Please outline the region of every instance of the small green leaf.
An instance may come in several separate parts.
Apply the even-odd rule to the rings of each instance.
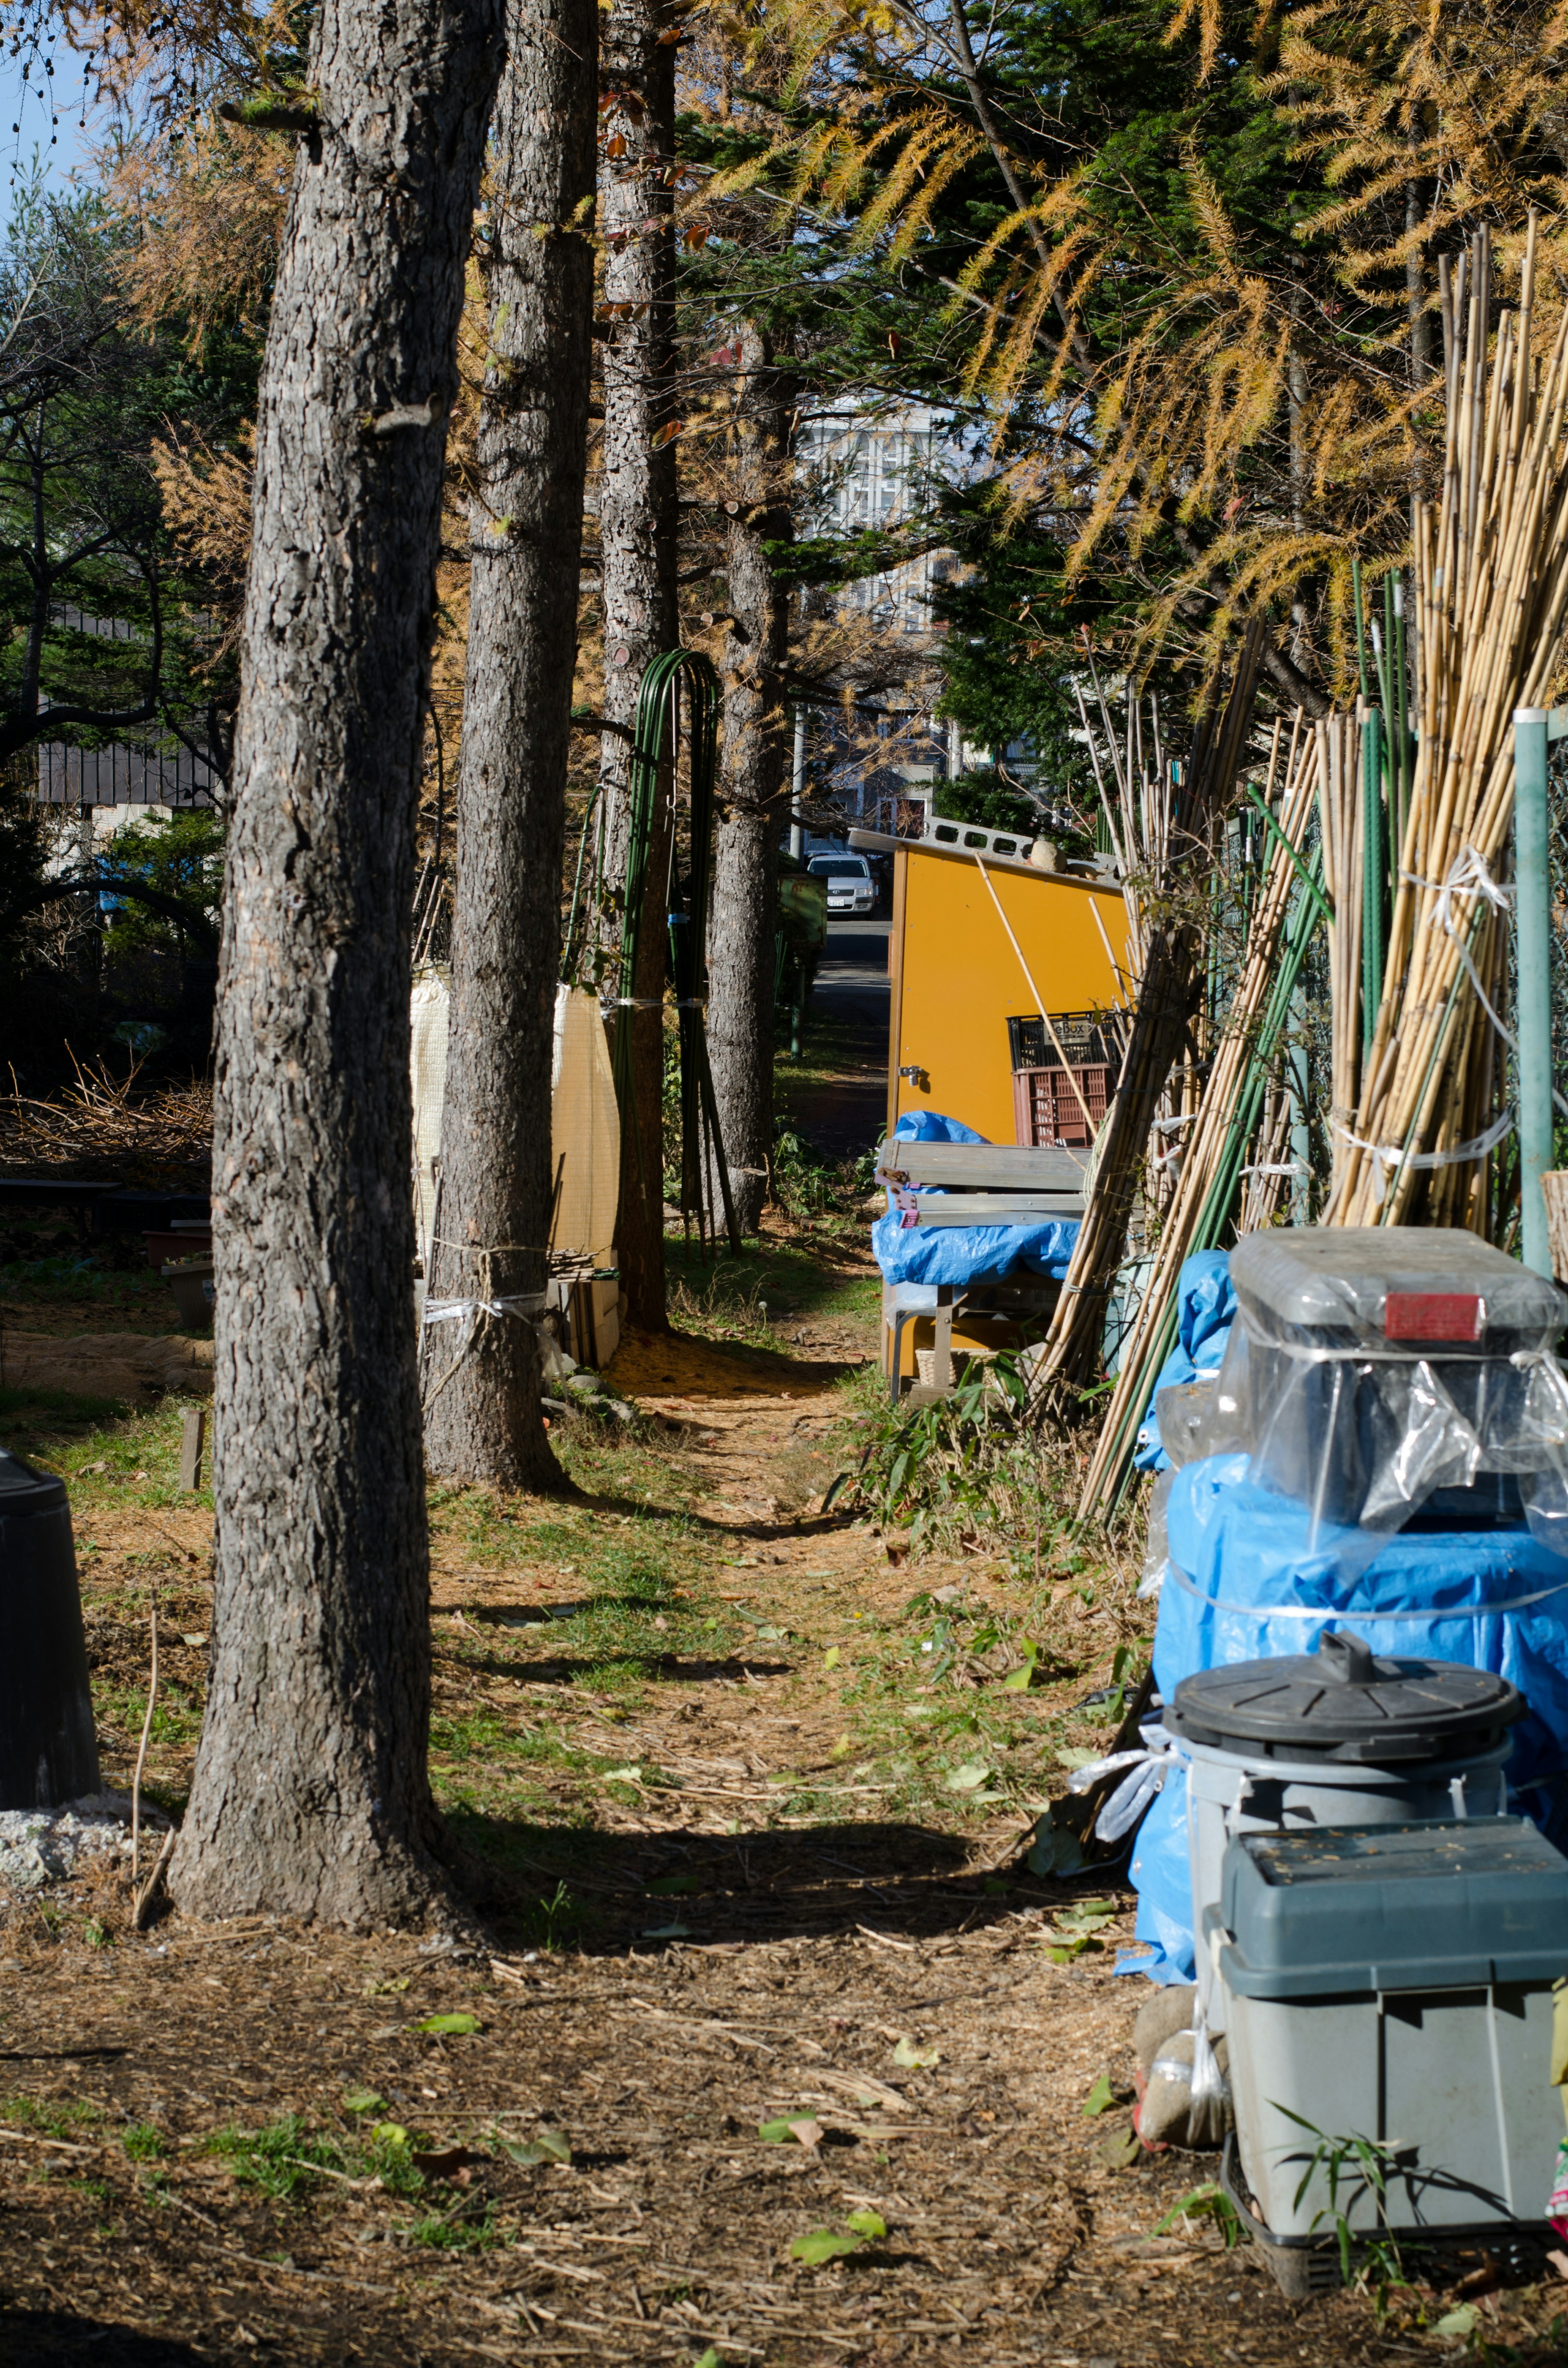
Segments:
[[[631,1784],[641,1784],[642,1773],[641,1765],[627,1765],[602,1770],[603,1782],[620,1782]]]
[[[881,2216],[875,2210],[862,2209],[846,2215],[846,2226],[866,2239],[879,2238],[887,2236],[887,2226]]]
[[[1445,2314],[1434,2326],[1431,2331],[1437,2336],[1466,2338],[1473,2332],[1479,2318],[1479,2312],[1474,2305],[1463,2304]]]
[[[345,2110],[357,2114],[385,2111],[386,2100],[375,2090],[363,2088],[355,2088],[346,2091],[342,2100]]]
[[[823,2127],[813,2113],[804,2112],[789,2116],[771,2119],[759,2124],[758,2136],[767,2144],[782,2144],[796,2142],[809,2148],[814,2146],[821,2139]]]
[[[1102,1908],[1090,1902],[1082,1906],[1058,1910],[1056,1918],[1057,1927],[1067,1932],[1076,1934],[1089,1934],[1096,1932],[1116,1920],[1116,1909]]]
[[[437,2035],[455,2036],[471,2035],[481,2031],[483,2026],[478,2016],[465,2011],[435,2014],[423,2020],[415,2026],[420,2031]]]
[[[690,1938],[690,1929],[678,1921],[672,1922],[654,1928],[646,1928],[640,1937],[656,1941],[665,1941]]]
[[[1096,2117],[1113,2107],[1117,2101],[1108,2078],[1103,2073],[1095,2082],[1080,2109],[1085,2117]]]
[[[864,2241],[861,2237],[825,2229],[818,2229],[793,2240],[790,2248],[791,2257],[812,2266],[819,2265],[832,2259],[852,2254],[860,2248]]]
[[[924,2049],[916,2045],[911,2035],[905,2034],[899,2039],[892,2051],[892,2059],[895,2065],[906,2069],[934,2067],[940,2060],[939,2051],[935,2045]]]
[[[373,2141],[388,2147],[399,2149],[406,2148],[410,2142],[410,2132],[404,2127],[390,2121],[374,2124],[369,2131],[369,2136]]]
[[[948,1788],[959,1792],[974,1792],[986,1783],[992,1773],[984,1761],[971,1760],[964,1763],[949,1774],[945,1781]]]
[[[1074,1747],[1059,1749],[1055,1755],[1058,1763],[1070,1770],[1075,1770],[1090,1765],[1106,1755],[1098,1750]]]
[[[572,2157],[570,2146],[563,2133],[551,2127],[541,2127],[533,2140],[521,2144],[503,2140],[504,2150],[512,2160],[526,2167],[550,2162],[569,2165]]]
[[[841,1656],[841,1648],[835,1645],[825,1650],[824,1656],[824,1668],[830,1671],[838,1666]]]
[[[1142,2157],[1142,2145],[1137,2132],[1131,2128],[1116,2133],[1098,2143],[1096,2150],[1100,2160],[1112,2171],[1120,2171],[1133,2169]]]
[[[692,2368],[722,2368],[721,2357],[715,2347],[710,2346],[704,2351],[692,2364]]]

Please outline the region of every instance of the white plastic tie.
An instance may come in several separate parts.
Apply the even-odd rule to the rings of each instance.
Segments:
[[[1333,1130],[1344,1142],[1370,1154],[1380,1163],[1374,1173],[1374,1201],[1380,1206],[1386,1195],[1388,1174],[1402,1167],[1414,1170],[1435,1170],[1463,1164],[1485,1156],[1514,1130],[1516,1119],[1512,1109],[1504,1111],[1482,1134],[1446,1151],[1407,1154],[1402,1146],[1381,1144],[1360,1137],[1336,1120]]]
[[[1435,894],[1437,900],[1427,918],[1437,923],[1456,946],[1465,972],[1494,1029],[1509,1050],[1517,1055],[1517,1040],[1494,1008],[1465,940],[1452,920],[1451,905],[1455,895],[1473,895],[1500,911],[1508,911],[1517,894],[1517,888],[1495,882],[1478,849],[1467,846],[1450,867],[1447,879],[1440,883],[1401,869],[1400,880]],[[1553,1087],[1553,1100],[1559,1113],[1568,1118],[1568,1100]],[[1422,1164],[1413,1159],[1407,1165]]]

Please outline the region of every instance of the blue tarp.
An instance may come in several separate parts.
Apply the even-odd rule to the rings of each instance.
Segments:
[[[1170,1468],[1170,1458],[1161,1439],[1155,1405],[1160,1390],[1218,1372],[1238,1307],[1230,1277],[1228,1254],[1216,1249],[1193,1253],[1183,1264],[1177,1282],[1177,1340],[1160,1372],[1138,1438],[1133,1462],[1136,1469],[1158,1473]]]
[[[926,1285],[971,1283],[1028,1273],[1063,1279],[1079,1230],[1079,1221],[1063,1219],[1028,1226],[904,1227],[889,1194],[889,1209],[871,1227],[872,1248],[886,1281]],[[979,1144],[988,1140],[960,1121],[932,1111],[903,1113],[894,1130],[894,1140]]]
[[[1416,1523],[1388,1541],[1369,1565],[1346,1577],[1361,1532],[1318,1525],[1315,1549],[1308,1546],[1312,1517],[1306,1507],[1250,1482],[1246,1455],[1226,1454],[1194,1462],[1175,1474],[1166,1508],[1169,1561],[1162,1585],[1153,1653],[1155,1687],[1167,1702],[1182,1679],[1199,1670],[1248,1659],[1311,1651],[1325,1625],[1355,1628],[1381,1656],[1442,1659],[1497,1671],[1523,1691],[1530,1713],[1517,1728],[1506,1774],[1518,1808],[1556,1833],[1563,1788],[1548,1786],[1568,1768],[1568,1562],[1539,1543],[1525,1528],[1424,1530]],[[1141,1896],[1136,1935],[1154,1947],[1154,1958],[1126,1963],[1158,1981],[1192,1980],[1191,1904],[1187,1845],[1185,1778],[1173,1772],[1141,1829],[1131,1874]]]

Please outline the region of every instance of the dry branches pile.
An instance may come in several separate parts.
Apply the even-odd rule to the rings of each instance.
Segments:
[[[85,1180],[118,1180],[129,1186],[187,1182],[193,1190],[207,1190],[211,1136],[211,1083],[195,1079],[183,1086],[165,1084],[141,1095],[137,1090],[138,1068],[117,1079],[103,1062],[88,1070],[74,1063],[76,1082],[59,1099],[48,1101],[20,1096],[13,1071],[11,1097],[0,1100],[0,1168],[14,1175],[40,1175],[57,1170]]]

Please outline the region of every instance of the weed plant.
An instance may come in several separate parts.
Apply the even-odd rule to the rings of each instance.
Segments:
[[[911,1552],[984,1551],[1006,1555],[1020,1577],[1074,1576],[1088,1561],[1130,1566],[1138,1524],[1125,1524],[1113,1535],[1078,1531],[1071,1516],[1077,1494],[1077,1457],[1072,1444],[1042,1429],[1029,1412],[1028,1385],[1016,1354],[1003,1353],[971,1365],[949,1395],[925,1406],[891,1405],[881,1374],[869,1371],[857,1377],[851,1392],[858,1457],[830,1486],[823,1509],[864,1512],[885,1529],[907,1531]]]

